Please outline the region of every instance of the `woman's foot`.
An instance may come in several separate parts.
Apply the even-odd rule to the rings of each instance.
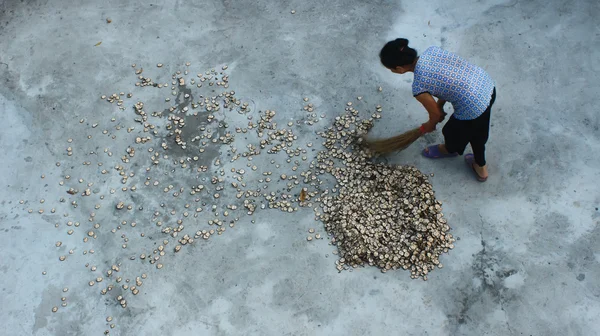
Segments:
[[[472,154],[468,154],[464,157],[467,164],[473,171],[478,181],[483,182],[487,181],[488,175],[487,166],[480,166],[474,162],[474,155]]]
[[[438,145],[433,145],[426,148],[422,151],[423,156],[430,158],[443,158],[454,157],[458,155],[458,153],[449,153],[446,148],[444,144],[440,144]]]

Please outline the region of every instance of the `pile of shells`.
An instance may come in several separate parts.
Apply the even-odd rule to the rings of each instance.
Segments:
[[[95,266],[85,263],[84,267],[91,271],[86,286],[113,299],[123,308],[139,293],[144,279],[163,268],[171,255],[182,255],[184,250],[234,229],[242,218],[265,210],[274,209],[285,214],[312,209],[326,232],[311,227],[302,239],[311,245],[326,238],[338,248],[336,266],[339,271],[366,265],[378,266],[383,272],[394,269],[410,270],[412,278],[424,278],[436,267],[442,267],[438,257],[453,247],[454,242],[428,179],[415,168],[377,163],[377,157],[362,145],[361,139],[381,116],[382,106],[370,106],[362,96],[346,104],[345,111],[334,119],[332,125],[317,133],[316,124],[327,120],[318,103],[305,96],[299,104],[299,118],[278,123],[282,115],[271,109],[259,111],[251,100],[241,99],[229,86],[228,66],[191,75],[188,61],[184,69],[168,74],[168,79],[159,83],[143,74],[144,69],[133,64],[136,80],[132,92],[122,91],[98,96],[118,113],[100,120],[103,114],[91,116],[99,120],[78,120],[86,135],[77,139],[67,137],[64,155],[56,164],[59,175],[56,183],[65,194],[53,205],[50,196],[35,202],[20,200],[30,214],[54,214],[54,227],[82,241],[78,247],[74,240],[55,243],[57,260],[66,264],[72,262],[75,250],[92,259],[96,247],[117,246],[122,253],[115,260]],[[55,313],[67,306],[65,298],[51,309]],[[165,67],[160,62],[152,76],[164,75]],[[135,218],[149,218],[143,222],[137,225]],[[149,95],[139,91],[156,90]],[[271,160],[258,158],[270,154]],[[76,164],[87,168],[74,170]],[[97,153],[100,144],[107,147]]]
[[[333,236],[332,243],[337,245],[340,258],[336,263],[337,269],[341,271],[348,266],[355,267],[366,264],[379,267],[384,272],[401,268],[411,272],[411,277],[427,279],[427,274],[437,267],[442,268],[438,257],[453,247],[454,238],[448,232],[450,228],[443,217],[441,203],[436,200],[432,187],[426,176],[414,167],[404,166],[396,166],[373,162],[374,154],[362,145],[363,136],[372,126],[372,118],[361,120],[358,112],[349,102],[345,114],[335,118],[335,124],[320,135],[325,138],[325,149],[320,152],[317,157],[319,172],[326,172],[332,175],[338,183],[331,194],[327,189],[320,198],[323,213],[317,214],[324,223],[328,233]],[[372,117],[379,118],[380,106]]]

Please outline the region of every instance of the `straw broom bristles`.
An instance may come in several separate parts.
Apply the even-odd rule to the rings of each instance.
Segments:
[[[390,138],[375,140],[369,140],[363,137],[363,141],[369,149],[375,152],[383,154],[398,151],[404,150],[426,133],[423,125],[418,128],[416,128],[404,133]],[[442,110],[442,115],[438,123],[440,123],[444,120],[447,115],[448,114]]]
[[[377,140],[366,140],[366,144],[372,151],[384,154],[396,151],[400,151],[405,149],[421,137],[424,133],[423,126],[417,128],[396,136],[389,138]]]

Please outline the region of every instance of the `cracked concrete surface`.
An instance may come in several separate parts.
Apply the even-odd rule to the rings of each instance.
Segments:
[[[0,222],[1,320],[11,335],[100,335],[109,328],[112,335],[470,335],[594,335],[600,333],[600,193],[597,182],[600,177],[600,119],[594,99],[600,90],[600,31],[596,23],[600,10],[598,1],[429,1],[425,3],[370,1],[213,1],[28,1],[0,0],[0,109],[3,125],[0,135]],[[457,240],[455,249],[441,258],[445,267],[432,273],[427,282],[411,280],[405,271],[382,273],[372,267],[338,274],[327,241],[306,242],[306,229],[319,226],[309,213],[258,212],[221,236],[196,245],[167,260],[162,270],[148,270],[149,277],[125,310],[87,285],[91,273],[83,264],[108,265],[125,255],[116,236],[104,236],[93,243],[94,254],[82,255],[83,243],[53,225],[64,220],[61,215],[26,213],[30,206],[37,210],[41,198],[54,205],[65,192],[56,182],[66,173],[94,181],[102,193],[121,184],[116,176],[99,179],[97,173],[79,165],[55,167],[54,162],[65,162],[66,137],[82,142],[87,134],[77,120],[105,120],[113,116],[125,124],[132,122],[133,114],[115,112],[97,98],[101,94],[132,88],[131,62],[151,68],[159,62],[172,69],[188,61],[199,71],[229,63],[231,85],[244,100],[252,100],[256,110],[275,109],[281,124],[299,118],[302,97],[308,96],[329,120],[343,109],[343,104],[359,95],[384,106],[383,117],[373,131],[385,136],[404,131],[426,120],[426,112],[410,95],[410,76],[395,76],[381,67],[376,54],[387,39],[406,37],[419,52],[434,44],[452,50],[488,70],[497,83],[498,95],[494,108],[488,154],[490,180],[478,185],[460,160],[428,161],[418,154],[424,145],[442,140],[440,131],[425,137],[404,152],[388,157],[391,163],[413,164],[426,173],[435,173],[432,183]],[[150,208],[161,202],[162,193],[139,193],[137,201]],[[65,262],[58,261],[57,240],[77,252]],[[115,141],[97,139],[96,147],[126,148],[127,142],[120,137]],[[163,240],[160,235],[149,239],[131,238],[130,249]],[[111,207],[100,214],[109,223],[123,220]],[[65,286],[68,306],[53,314],[50,309],[59,303]],[[141,264],[123,262],[124,272],[145,270]],[[314,133],[306,131],[300,140],[317,142]],[[110,330],[105,316],[113,316],[116,327]],[[83,222],[88,215],[68,209]],[[186,179],[182,171],[172,177]]]

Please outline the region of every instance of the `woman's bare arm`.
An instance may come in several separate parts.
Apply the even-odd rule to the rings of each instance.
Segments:
[[[425,124],[427,124],[426,128],[429,130],[435,130],[435,125],[443,120],[445,115],[442,108],[438,102],[434,98],[431,94],[427,93],[423,93],[416,96],[415,98],[424,106],[427,111],[429,115],[429,121]]]

